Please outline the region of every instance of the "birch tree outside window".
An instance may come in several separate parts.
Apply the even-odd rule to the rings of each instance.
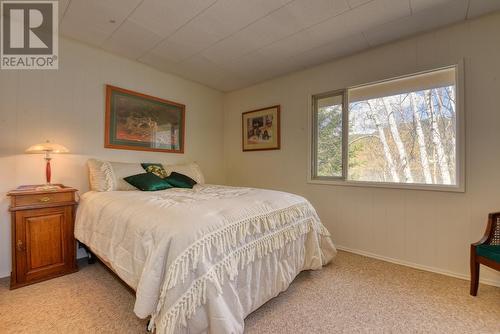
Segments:
[[[402,184],[430,186],[456,187],[459,183],[458,127],[456,88],[456,66],[371,84],[346,89],[341,91],[313,96],[313,150],[312,180],[329,179],[353,183]]]

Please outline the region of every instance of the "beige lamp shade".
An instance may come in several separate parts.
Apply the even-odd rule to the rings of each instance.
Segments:
[[[46,184],[36,188],[42,190],[52,190],[60,188],[58,185],[51,185],[51,166],[50,162],[51,160],[50,153],[68,153],[69,151],[67,148],[60,144],[50,143],[48,140],[44,143],[42,143],[31,146],[27,149],[26,149],[25,153],[35,153],[33,154],[40,153],[45,154],[46,166]]]
[[[48,141],[44,142],[46,143],[42,143],[30,146],[28,149],[26,149],[25,153],[69,153],[69,150],[64,146],[59,144],[51,143]]]

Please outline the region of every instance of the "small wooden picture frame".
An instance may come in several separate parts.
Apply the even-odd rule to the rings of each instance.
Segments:
[[[250,111],[242,113],[242,151],[275,150],[280,149],[280,105],[277,105]]]
[[[106,148],[161,152],[184,153],[185,123],[185,105],[167,100],[139,93],[110,85],[106,85],[105,146]]]

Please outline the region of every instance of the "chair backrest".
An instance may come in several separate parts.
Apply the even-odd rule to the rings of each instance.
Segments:
[[[500,245],[500,213],[495,213],[490,216],[490,220],[491,228],[489,240],[488,244],[493,245]]]

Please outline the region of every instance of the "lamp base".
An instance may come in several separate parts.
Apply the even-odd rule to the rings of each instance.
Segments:
[[[61,189],[61,187],[57,185],[47,184],[44,185],[35,187],[36,191],[53,191]]]

